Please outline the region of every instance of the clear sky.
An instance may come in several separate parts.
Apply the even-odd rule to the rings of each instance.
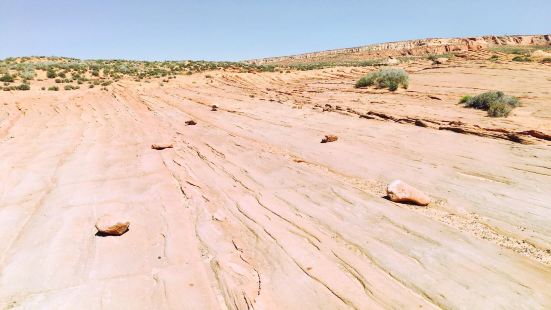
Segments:
[[[186,59],[225,60],[236,60],[283,55],[384,42],[431,37],[450,37],[492,34],[551,34],[551,0],[471,0],[363,1],[345,0],[339,1],[309,0],[283,1],[251,0],[217,1],[212,0],[194,1],[161,0],[155,1],[127,0],[0,0],[0,57],[37,55],[87,58],[117,58],[151,60],[182,60]]]

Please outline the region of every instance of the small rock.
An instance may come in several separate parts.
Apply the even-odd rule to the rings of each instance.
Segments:
[[[217,111],[218,107],[217,105],[213,105],[212,104],[211,111]]]
[[[428,205],[431,201],[430,197],[425,194],[419,190],[407,184],[400,180],[395,180],[388,185],[387,190],[387,194],[391,201],[395,202],[406,203],[410,203],[422,206]]]
[[[441,57],[443,58],[438,58],[433,62],[436,64],[443,64],[448,62],[448,58],[445,58]]]
[[[118,220],[111,216],[107,215],[107,216],[102,217],[97,221],[95,226],[98,231],[98,235],[107,236],[119,236],[127,232],[129,228],[130,223],[128,221],[124,221]]]
[[[173,144],[153,144],[152,143],[151,148],[157,150],[162,150],[168,148],[173,148]]]
[[[184,123],[187,125],[196,125],[197,123],[193,120],[189,120]]]
[[[321,141],[321,143],[326,143],[333,142],[338,140],[338,137],[334,135],[325,135],[325,136]]]

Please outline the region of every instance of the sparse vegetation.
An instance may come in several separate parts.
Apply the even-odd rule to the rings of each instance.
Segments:
[[[48,91],[59,91],[59,87],[57,86],[50,86],[48,89]]]
[[[488,110],[488,116],[493,117],[507,117],[510,113],[512,111],[513,107],[507,103],[500,101],[498,101],[490,104]]]
[[[515,97],[509,96],[500,91],[489,91],[491,92],[486,92],[473,97],[469,96],[465,96],[461,98],[459,102],[465,104],[466,107],[484,110],[488,112],[488,116],[495,117],[505,117],[509,115],[512,109],[520,105],[519,100]]]
[[[407,73],[403,69],[393,68],[387,68],[379,71],[370,73],[358,80],[355,86],[357,88],[365,87],[370,86],[375,86],[379,88],[387,88],[391,91],[395,91],[401,86],[406,89],[408,88],[409,84],[409,78]]]
[[[512,60],[512,61],[521,62],[530,62],[532,61],[530,57],[526,56],[515,56]]]
[[[499,60],[499,56],[495,55],[493,55],[488,59],[491,61],[495,61]]]
[[[460,99],[459,103],[463,104],[470,100],[472,97],[473,96],[466,95],[464,96]]]
[[[22,91],[30,90],[30,85],[28,84],[23,83],[25,84],[21,84],[18,86],[17,87],[18,90],[24,90]]]
[[[47,71],[47,77],[50,78],[56,78],[57,76],[56,72],[51,68],[50,67]]]
[[[80,86],[78,86],[67,84],[69,85],[65,85],[64,88],[66,90],[75,90],[80,88]]]
[[[9,83],[14,82],[14,80],[15,80],[13,76],[8,73],[5,73],[4,75],[0,77],[0,81],[2,82],[6,82]]]
[[[547,58],[543,58],[541,62],[544,63],[551,63],[551,57],[545,57]]]

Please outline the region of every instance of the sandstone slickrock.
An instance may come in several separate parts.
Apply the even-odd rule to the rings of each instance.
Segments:
[[[98,235],[102,235],[119,236],[127,232],[129,228],[130,222],[128,221],[118,219],[111,215],[107,215],[98,219],[95,226],[98,231]]]
[[[0,309],[59,309],[248,309],[420,309],[547,309],[551,303],[551,256],[545,249],[551,249],[550,170],[551,148],[544,135],[534,132],[519,135],[538,144],[515,144],[499,137],[505,134],[485,130],[500,128],[510,132],[538,131],[550,135],[551,93],[546,92],[551,74],[548,64],[502,62],[480,67],[490,56],[489,52],[467,52],[470,59],[454,58],[454,66],[426,69],[429,60],[404,64],[412,80],[409,90],[395,94],[352,89],[352,82],[372,68],[346,67],[294,72],[288,74],[223,72],[210,84],[200,74],[177,76],[168,88],[147,82],[141,87],[123,78],[104,92],[96,88],[61,92],[45,92],[34,86],[29,92],[0,92]],[[524,99],[518,114],[506,119],[489,118],[455,104],[465,93],[476,93],[480,85],[490,85]],[[404,180],[431,195],[444,197],[432,208],[394,204],[382,198],[387,185],[380,178]],[[96,220],[104,214],[115,214],[118,221],[130,221],[132,229],[120,237],[94,237]],[[485,135],[437,129],[441,126],[474,128],[475,123]],[[147,144],[173,142],[174,150],[152,151]],[[337,134],[340,139],[331,145],[317,145],[324,134]],[[183,123],[191,118],[208,125],[196,130]],[[213,102],[236,113],[211,113]],[[351,113],[321,112],[326,103]],[[430,128],[415,127],[416,119],[425,122]],[[429,100],[427,94],[439,96],[442,100]]]
[[[153,144],[152,143],[151,148],[157,150],[162,150],[168,148],[173,148],[173,144]]]
[[[404,203],[410,203],[422,206],[428,205],[432,201],[426,194],[410,185],[400,180],[394,180],[388,185],[387,190],[387,194],[391,201],[395,202]]]
[[[325,135],[325,136],[321,141],[321,143],[328,143],[333,142],[338,140],[338,137],[334,135]]]

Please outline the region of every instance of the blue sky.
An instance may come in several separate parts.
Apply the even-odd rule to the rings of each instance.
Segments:
[[[283,55],[383,42],[430,37],[451,37],[490,34],[551,34],[551,0],[435,1],[431,0],[405,1],[335,1],[259,1],[246,0],[224,1],[183,1],[97,0],[79,1],[57,0],[0,0],[0,57],[33,55],[64,56],[83,58],[116,58],[154,60],[204,59],[209,60],[236,60]]]

